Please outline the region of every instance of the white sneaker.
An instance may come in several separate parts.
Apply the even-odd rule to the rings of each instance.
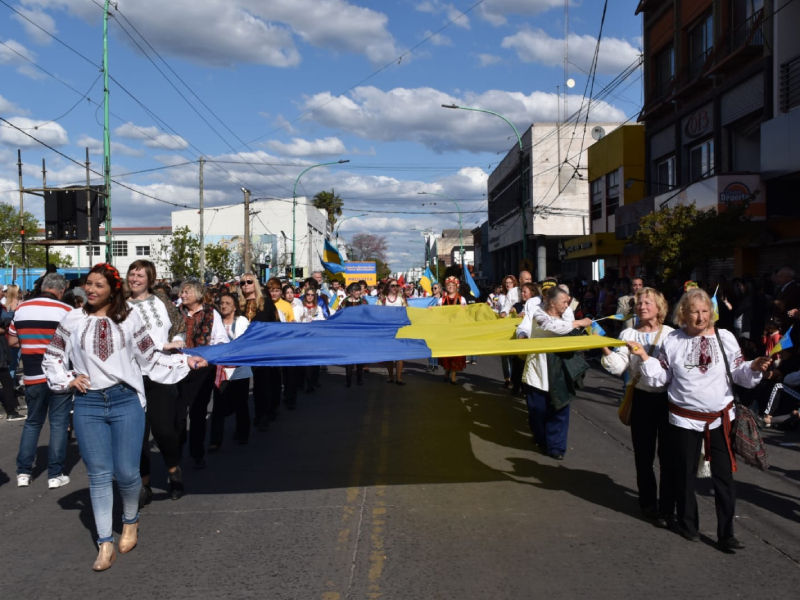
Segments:
[[[63,474],[56,477],[48,479],[48,489],[55,489],[67,485],[70,481],[69,477]]]
[[[17,474],[17,483],[18,487],[28,487],[30,484],[32,479],[31,475],[27,474]]]

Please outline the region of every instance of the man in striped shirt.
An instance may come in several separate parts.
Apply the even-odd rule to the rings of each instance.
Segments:
[[[58,273],[48,273],[42,282],[41,292],[36,298],[19,304],[9,330],[9,344],[13,347],[21,346],[26,402],[28,409],[28,416],[23,429],[17,460],[17,483],[19,487],[27,487],[31,484],[33,464],[41,431],[49,411],[50,433],[48,456],[48,488],[53,489],[69,484],[69,479],[63,472],[68,440],[69,417],[72,397],[71,393],[57,393],[50,390],[42,368],[43,356],[58,325],[72,308],[60,301],[67,287],[66,279]]]

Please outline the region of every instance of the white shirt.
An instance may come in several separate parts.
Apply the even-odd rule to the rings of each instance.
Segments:
[[[627,346],[616,347],[610,356],[602,356],[601,365],[610,373],[618,376],[627,370],[632,380],[635,375],[640,372],[641,359],[636,355],[631,353]],[[653,346],[659,330],[652,332],[642,332],[632,328],[625,329],[619,334],[619,339],[623,341],[634,341],[644,348],[650,357],[658,359],[665,339],[674,329],[664,324],[657,346]],[[650,392],[663,392],[667,389],[666,385],[655,387],[649,385],[644,377],[640,377],[635,388]]]
[[[317,305],[309,309],[308,307],[302,306],[302,311],[300,314],[300,318],[295,320],[304,323],[308,323],[314,321],[320,321],[325,320],[324,312],[323,312],[322,308]]]
[[[508,291],[501,307],[501,313],[510,314],[511,308],[519,301],[520,295],[520,291],[518,287],[515,287]]]
[[[144,300],[137,302],[128,301],[128,305],[138,312],[144,323],[150,336],[156,343],[165,344],[170,341],[185,341],[185,334],[179,334],[175,336],[169,341],[169,332],[171,328],[171,324],[168,311],[163,302],[156,295],[152,294]]]
[[[228,337],[228,342],[233,341],[244,334],[250,324],[246,317],[240,315],[234,318],[233,324],[228,325],[223,322],[223,326]],[[248,366],[241,366],[237,367],[225,367],[226,379],[232,380],[249,378],[252,374],[252,369]]]
[[[689,336],[682,330],[675,330],[664,340],[658,359],[651,358],[641,363],[642,378],[653,388],[668,386],[667,390],[670,401],[679,407],[700,412],[719,412],[733,400],[733,394],[716,336]],[[759,383],[763,374],[750,370],[751,362],[745,362],[736,339],[732,333],[726,330],[719,330],[734,382],[744,387],[753,388]],[[670,423],[682,428],[703,431],[705,422],[680,417],[669,413]],[[719,427],[722,421],[718,418],[710,424],[709,429]],[[735,419],[735,409],[731,408],[729,418]]]
[[[567,335],[573,330],[572,321],[566,321],[561,318],[549,315],[539,308],[533,312],[530,319],[531,327],[526,336],[532,338],[551,337]],[[527,355],[522,381],[531,386],[546,392],[549,391],[549,379],[547,365],[547,353],[536,353]]]
[[[208,345],[215,345],[229,342],[229,339],[222,322],[221,317],[218,311],[214,308],[213,313],[213,323]],[[185,310],[184,314],[189,318],[198,312],[196,311],[190,316]],[[202,306],[197,310],[202,310]]]
[[[392,306],[399,307],[406,306],[407,302],[406,304],[404,297],[400,294],[398,294],[393,301],[388,296],[384,296],[382,304],[385,306]]]
[[[139,397],[142,407],[146,406],[142,373],[143,367],[153,381],[166,384],[176,383],[184,378],[190,371],[186,355],[161,353],[162,344],[156,343],[150,335],[138,311],[132,310],[122,323],[116,324],[108,318],[92,316],[81,310],[72,310],[60,323],[44,355],[43,368],[50,388],[56,391],[65,391],[78,374],[87,375],[90,381],[89,390],[101,390],[123,383],[133,388]]]

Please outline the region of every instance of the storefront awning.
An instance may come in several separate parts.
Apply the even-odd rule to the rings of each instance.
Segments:
[[[609,256],[622,254],[626,241],[617,239],[615,233],[611,232],[607,233],[596,233],[569,239],[563,241],[563,246],[565,254],[563,260]]]

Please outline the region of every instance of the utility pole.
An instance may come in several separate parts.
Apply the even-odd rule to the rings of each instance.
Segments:
[[[204,184],[203,180],[204,170],[204,157],[200,155],[199,162],[199,234],[200,254],[199,259],[200,277],[205,283],[205,255],[204,232]]]
[[[22,290],[27,292],[26,283],[25,269],[26,263],[25,229],[24,220],[24,202],[23,181],[21,155],[21,150],[18,150],[18,175],[20,199],[19,220],[21,247],[21,257],[22,279]]]
[[[108,62],[108,26],[109,8],[110,0],[105,0],[103,36],[103,66],[104,88],[104,172],[106,217],[105,226],[106,241],[107,245],[106,250],[106,262],[113,264],[113,250],[111,204],[110,171],[110,158],[111,154],[110,147],[109,113],[109,85]]]
[[[88,246],[86,246],[90,253],[91,253],[88,259],[88,264],[91,269],[92,265],[93,245],[90,243],[94,242],[93,238],[92,223],[92,205],[91,207],[92,196],[90,176],[90,154],[88,146],[86,149],[86,202],[87,224],[87,237],[90,242]],[[80,278],[80,246],[77,246],[77,250],[79,275]],[[98,197],[98,203],[102,200]],[[99,238],[97,241],[99,244]]]
[[[244,188],[241,188],[244,193],[244,215],[245,219],[244,224],[244,269],[246,273],[251,272],[251,261],[250,238],[250,197],[251,191]]]

